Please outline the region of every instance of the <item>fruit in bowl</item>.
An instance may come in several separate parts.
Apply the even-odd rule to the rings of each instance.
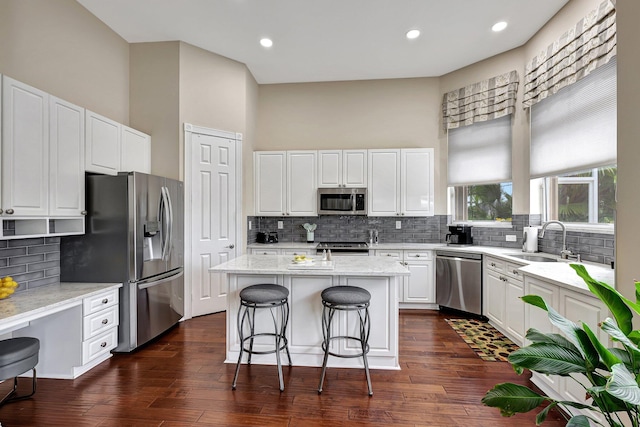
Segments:
[[[306,255],[294,255],[294,257],[293,261],[296,263],[302,263],[313,260],[310,258],[306,257]]]
[[[18,285],[11,276],[7,276],[2,278],[0,282],[0,299],[8,298],[12,294],[13,294]]]

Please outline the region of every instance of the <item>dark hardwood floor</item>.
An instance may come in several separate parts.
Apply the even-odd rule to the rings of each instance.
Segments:
[[[118,354],[76,380],[39,379],[37,393],[32,399],[7,404],[0,409],[1,427],[22,426],[249,426],[371,426],[382,425],[407,426],[496,426],[535,425],[535,414],[521,414],[511,418],[500,417],[499,410],[483,406],[479,400],[494,384],[507,381],[530,385],[527,375],[517,376],[507,362],[482,362],[444,321],[447,316],[431,311],[402,311],[400,317],[400,371],[372,370],[373,396],[368,398],[363,370],[357,369],[329,369],[322,396],[317,393],[320,368],[285,367],[285,392],[279,393],[275,366],[242,366],[237,389],[233,392],[230,387],[235,365],[223,363],[225,343],[225,314],[221,313],[188,320],[134,354]],[[566,424],[555,411],[545,426],[554,427]]]

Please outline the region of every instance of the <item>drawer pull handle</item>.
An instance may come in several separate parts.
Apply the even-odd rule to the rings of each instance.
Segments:
[[[103,342],[99,345],[103,348],[107,346],[107,343],[105,342]]]
[[[109,298],[106,298],[101,301],[103,305],[104,304],[107,304],[109,300],[107,299]]]
[[[511,271],[514,273],[512,274],[518,275],[519,273],[519,271],[515,269]]]
[[[102,322],[103,325],[106,325],[108,323],[108,319],[103,319]]]
[[[492,262],[489,264],[493,267],[497,266],[496,265],[496,264]]]

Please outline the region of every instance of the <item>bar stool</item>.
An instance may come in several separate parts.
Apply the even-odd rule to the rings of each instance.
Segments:
[[[240,350],[234,378],[231,389],[235,390],[243,353],[247,351],[248,357],[247,363],[251,365],[251,355],[256,354],[268,354],[275,353],[278,371],[280,392],[284,391],[284,386],[280,352],[285,349],[289,362],[290,367],[292,363],[288,347],[288,341],[285,335],[289,317],[288,290],[283,286],[272,284],[256,284],[244,288],[240,293],[240,306],[237,319],[237,325],[240,343]],[[255,317],[256,309],[269,309],[273,320],[274,332],[255,332]],[[258,351],[253,349],[254,339],[260,336],[271,336],[275,338],[275,346],[273,350]],[[249,324],[249,335],[245,337],[244,332],[245,320]],[[249,343],[248,349],[244,344],[248,339]]]
[[[5,396],[0,401],[0,406],[6,403],[28,398],[34,395],[36,390],[36,371],[35,367],[38,362],[40,343],[37,338],[27,337],[19,337],[0,341],[0,380],[5,380],[13,378],[13,389]],[[30,394],[21,396],[17,396],[18,376],[30,370],[33,370],[32,381],[32,390]]]
[[[323,307],[322,320],[323,339],[322,348],[324,352],[324,356],[320,381],[318,389],[318,394],[322,393],[323,384],[326,372],[327,362],[329,355],[342,358],[347,358],[362,357],[364,364],[369,396],[373,395],[367,357],[369,350],[368,340],[370,332],[370,320],[368,308],[370,304],[371,294],[366,290],[362,288],[353,286],[335,286],[322,291],[321,295]],[[331,325],[336,311],[356,311],[359,319],[359,337],[345,335],[343,336],[331,336]],[[339,354],[330,351],[330,346],[331,340],[343,339],[355,341],[360,343],[361,352],[356,354]]]

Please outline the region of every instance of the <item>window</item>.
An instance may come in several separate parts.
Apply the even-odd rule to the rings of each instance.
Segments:
[[[512,186],[511,182],[502,183],[464,186],[452,187],[454,201],[454,207],[451,212],[455,221],[511,221],[512,209]]]
[[[617,182],[617,169],[615,165],[606,167],[596,168],[580,172],[545,178],[544,183],[545,192],[548,202],[547,219],[571,223],[614,224],[616,180]]]

